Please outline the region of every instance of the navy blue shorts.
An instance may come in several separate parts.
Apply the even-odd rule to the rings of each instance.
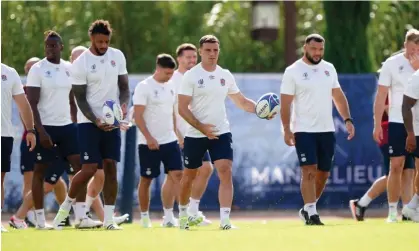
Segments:
[[[305,132],[298,132],[294,134],[295,140],[295,145],[300,165],[300,166],[313,165],[317,165],[318,170],[326,172],[330,172],[334,156],[336,141],[335,137],[334,132],[321,132],[317,133]]]
[[[64,126],[43,126],[51,138],[52,142],[57,146],[52,149],[47,149],[42,147],[39,137],[37,135],[37,144],[35,149],[36,157],[35,161],[38,163],[51,163],[56,160],[57,157],[65,158],[69,156],[79,154],[77,135],[77,124],[69,124]]]
[[[217,160],[224,159],[233,160],[232,135],[231,133],[224,133],[226,134],[219,135],[217,139],[211,140],[206,137],[200,138],[185,137],[183,150],[184,154],[184,164],[185,168],[191,169],[195,169],[200,167],[203,163],[206,152],[208,151],[211,161],[213,162]]]
[[[387,144],[382,146],[381,145],[380,149],[382,153],[383,157],[383,162],[384,168],[383,173],[386,175],[388,175],[390,170],[390,164],[389,145]],[[415,157],[411,154],[407,155],[405,161],[404,165],[404,169],[414,169],[415,167]],[[417,142],[419,139],[419,137],[417,137]]]
[[[389,143],[389,153],[390,157],[408,156],[408,153],[405,148],[407,133],[406,131],[403,123],[398,123],[390,122],[388,127]]]
[[[100,164],[98,168],[102,168],[102,162],[104,159],[108,159],[120,162],[121,140],[121,136],[120,129],[115,129],[111,131],[104,131],[100,129],[92,123],[83,123],[78,125],[78,130],[80,155],[82,164],[88,164],[95,163]]]
[[[1,137],[1,172],[5,173],[6,172],[10,172],[11,168],[11,156],[13,149],[13,144],[14,138],[12,137]]]
[[[208,151],[206,151],[202,160],[204,162],[210,162],[211,160],[210,156]],[[182,156],[182,160],[184,157],[184,152],[182,148],[181,150]]]
[[[166,174],[171,171],[182,170],[182,164],[181,151],[178,142],[174,141],[169,143],[160,145],[158,150],[150,150],[147,145],[139,144],[138,148],[140,165],[140,176],[148,178],[157,178],[160,174],[160,166],[162,162],[164,166],[164,170]]]
[[[30,152],[25,140],[22,140],[21,143],[20,148],[21,152],[20,163],[21,168],[20,170],[22,174],[22,176],[25,172],[29,172],[34,171],[34,167],[36,156],[35,151]],[[57,156],[58,157],[54,159],[52,163],[52,168],[59,169],[56,173],[60,173],[62,174],[60,170],[62,169],[66,171],[68,175],[75,175],[74,170],[68,162],[67,160]],[[50,173],[50,170],[46,172]],[[48,176],[46,176],[47,180]]]
[[[416,138],[416,148],[414,152],[413,151],[413,155],[417,158],[419,158],[419,136],[414,137]]]

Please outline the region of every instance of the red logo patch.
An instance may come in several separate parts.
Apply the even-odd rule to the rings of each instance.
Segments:
[[[329,78],[330,74],[328,71],[327,71],[325,71],[326,76],[328,76]]]
[[[7,80],[7,76],[5,75],[0,76],[2,77],[2,81],[6,81]]]
[[[221,86],[225,86],[225,81],[226,80],[222,79],[220,81]]]
[[[111,63],[112,67],[115,67],[116,65],[115,61],[113,60],[111,60]]]

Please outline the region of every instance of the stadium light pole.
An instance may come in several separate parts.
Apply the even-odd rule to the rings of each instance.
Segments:
[[[278,39],[278,31],[280,23],[280,10],[278,1],[252,1],[252,27],[251,36],[253,40],[257,40],[265,42],[272,42]]]

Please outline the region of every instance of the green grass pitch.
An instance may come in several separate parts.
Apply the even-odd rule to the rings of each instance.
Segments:
[[[358,222],[348,219],[324,219],[325,226],[304,226],[300,220],[250,220],[234,221],[234,224],[240,228],[228,231],[222,231],[217,228],[217,220],[212,226],[202,227],[195,227],[188,231],[182,231],[176,228],[170,229],[160,227],[158,222],[154,220],[152,229],[142,229],[138,223],[122,225],[125,229],[121,231],[89,230],[76,230],[72,228],[67,228],[61,231],[39,231],[33,229],[19,230],[8,228],[9,233],[2,233],[1,244],[1,251],[114,251],[163,251],[168,250],[177,251],[220,251],[227,250],[250,251],[331,251],[366,251],[370,250],[389,251],[401,250],[406,251],[419,250],[419,224],[402,222],[390,224],[386,223],[384,219],[370,219],[364,222]]]

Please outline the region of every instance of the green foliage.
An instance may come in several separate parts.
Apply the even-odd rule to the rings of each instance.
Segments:
[[[325,13],[326,27],[325,37],[326,41],[325,50],[325,58],[334,64],[338,72],[343,73],[356,73],[371,72],[372,70],[370,57],[368,53],[369,43],[367,35],[367,29],[370,19],[370,2],[366,1],[348,2],[335,2],[325,1],[323,4]]]
[[[16,68],[19,72],[23,74],[23,65],[27,59],[34,56],[43,57],[43,31],[53,29],[59,32],[63,38],[64,44],[63,58],[68,58],[71,49],[78,45],[89,46],[90,42],[87,33],[88,28],[92,21],[102,18],[110,21],[114,29],[114,34],[111,41],[112,46],[121,49],[126,56],[128,69],[131,73],[149,72],[153,71],[156,54],[165,52],[174,55],[177,46],[185,42],[198,43],[200,37],[207,33],[215,34],[221,41],[220,65],[234,72],[282,72],[286,66],[284,62],[284,8],[281,2],[280,33],[278,40],[272,43],[264,43],[252,40],[250,36],[252,19],[250,2],[222,1],[176,1],[156,2],[66,1],[35,2],[31,1],[2,1],[1,6],[2,39],[1,44],[3,62]],[[407,27],[419,27],[419,2],[372,2],[370,10],[368,2],[328,2],[323,6],[322,2],[308,1],[297,1],[297,35],[296,40],[300,49],[306,35],[315,32],[325,35],[328,40],[326,46],[327,51],[326,59],[334,63],[340,72],[368,72],[376,69],[387,56],[401,48]],[[301,48],[297,53],[302,54]]]

